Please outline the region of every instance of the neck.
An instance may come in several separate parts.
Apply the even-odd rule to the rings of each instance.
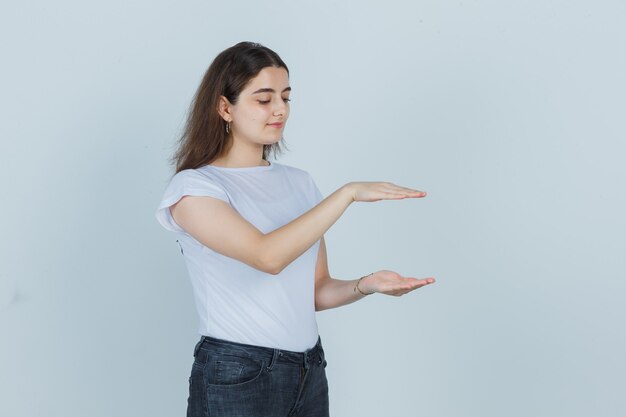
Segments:
[[[231,146],[226,148],[227,152],[212,161],[211,165],[229,168],[249,167],[260,166],[266,166],[270,165],[267,161],[263,159],[263,144],[247,142],[234,137],[230,137],[230,142]]]

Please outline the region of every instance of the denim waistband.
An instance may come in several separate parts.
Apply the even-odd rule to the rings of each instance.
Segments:
[[[249,357],[264,359],[267,364],[272,364],[276,362],[299,364],[308,368],[308,365],[314,361],[320,362],[324,361],[324,354],[321,341],[319,334],[316,344],[311,348],[303,352],[298,352],[281,349],[247,344],[225,340],[209,336],[202,335],[194,350],[194,356],[202,346],[209,350],[225,351]]]

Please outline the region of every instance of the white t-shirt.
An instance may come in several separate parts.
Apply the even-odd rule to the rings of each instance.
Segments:
[[[199,334],[236,342],[300,352],[315,346],[318,336],[314,299],[314,275],[319,245],[319,240],[277,275],[268,274],[233,258],[225,256],[203,245],[177,225],[168,208],[185,196],[210,196],[227,202],[244,218],[265,234],[285,225],[317,205],[323,197],[310,174],[301,169],[274,162],[268,166],[226,168],[207,165],[200,168],[183,170],[173,176],[158,207],[156,216],[161,225],[168,230],[175,232],[188,269],[199,319]]]

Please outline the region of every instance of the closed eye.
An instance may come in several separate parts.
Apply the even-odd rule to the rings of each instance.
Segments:
[[[267,100],[263,101],[262,100],[258,100],[259,103],[262,104],[266,104],[270,103],[271,100]],[[291,100],[288,98],[287,98],[282,99],[286,102],[290,102]]]

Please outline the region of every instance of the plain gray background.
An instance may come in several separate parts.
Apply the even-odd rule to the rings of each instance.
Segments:
[[[290,150],[277,161],[310,171],[325,196],[349,181],[388,181],[429,192],[425,199],[353,204],[326,235],[331,275],[349,280],[383,268],[408,276],[437,278],[437,283],[399,298],[376,295],[351,305],[317,314],[327,354],[332,416],[527,417],[625,416],[626,367],[624,242],[625,220],[626,5],[619,1],[290,2],[102,1],[3,2],[0,13],[2,67],[0,80],[2,205],[0,255],[0,415],[15,417],[184,416],[197,321],[188,276],[174,236],[160,228],[153,214],[172,171],[166,160],[173,151],[192,97],[209,63],[222,50],[242,40],[258,41],[278,52],[291,69],[292,103],[285,136]]]

